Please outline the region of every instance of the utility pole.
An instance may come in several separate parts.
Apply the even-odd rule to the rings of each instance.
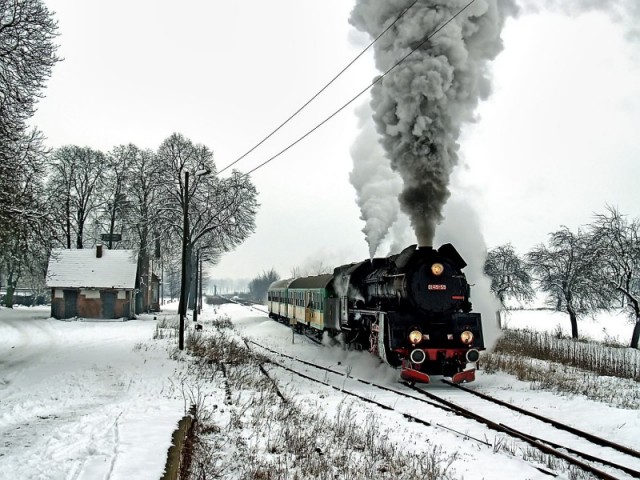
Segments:
[[[188,204],[189,172],[185,171],[185,181],[183,205],[183,225],[181,271],[182,269],[180,297],[179,306],[179,349],[184,350],[184,331],[186,311],[186,282],[187,260],[187,249],[189,222],[188,219]]]
[[[203,303],[203,275],[202,262],[202,258],[200,258],[200,263],[199,267],[200,275],[200,281],[199,298],[199,302],[197,305],[198,311],[200,314],[202,309]]]
[[[199,287],[199,271],[200,253],[199,248],[196,255],[195,268],[196,268],[195,275],[195,289],[194,287],[195,298],[193,316],[193,322],[198,322],[198,315],[199,311],[198,307]]]

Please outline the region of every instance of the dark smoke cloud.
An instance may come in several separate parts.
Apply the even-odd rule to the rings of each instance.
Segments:
[[[378,133],[392,168],[398,172],[404,184],[399,199],[402,210],[409,216],[420,245],[432,245],[436,226],[442,219],[441,211],[449,196],[449,178],[458,160],[458,140],[463,123],[474,121],[473,113],[480,99],[486,98],[491,93],[487,64],[503,49],[500,34],[506,14],[515,13],[515,4],[509,0],[476,0],[473,4],[373,88],[371,104]],[[375,44],[375,60],[379,71],[386,71],[462,8],[469,0],[421,0],[396,25],[392,30]],[[411,2],[407,0],[358,0],[352,12],[350,22],[360,30],[374,37],[399,15]]]

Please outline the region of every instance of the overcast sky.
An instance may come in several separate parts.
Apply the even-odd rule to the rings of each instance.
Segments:
[[[248,0],[244,2],[189,0],[180,3],[158,0],[91,2],[84,0],[44,0],[59,21],[59,54],[65,59],[56,66],[33,122],[46,134],[50,148],[73,143],[107,151],[124,142],[154,149],[174,131],[213,149],[219,170],[238,158],[311,97],[361,50],[366,39],[347,23],[354,2],[342,0]],[[599,11],[570,16],[545,10],[508,20],[503,33],[505,48],[492,65],[494,94],[477,111],[478,121],[465,129],[461,138],[461,162],[453,177],[451,202],[435,242],[465,243],[465,237],[482,235],[489,248],[510,241],[522,254],[562,225],[577,228],[610,203],[631,216],[640,216],[640,44],[624,25]],[[274,266],[281,276],[288,276],[292,267],[305,267],[319,260],[333,266],[366,258],[369,254],[349,173],[352,168],[350,149],[359,132],[354,108],[368,100],[366,95],[294,148],[253,174],[261,205],[255,234],[209,272],[213,277],[251,277]],[[368,54],[311,106],[272,139],[236,165],[242,171],[250,170],[295,140],[363,89],[375,75],[372,54]],[[481,231],[465,229],[465,216]],[[416,242],[408,230],[406,242]]]

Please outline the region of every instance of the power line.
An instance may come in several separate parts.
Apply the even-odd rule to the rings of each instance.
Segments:
[[[472,4],[476,0],[472,0],[428,36],[419,44],[376,79],[347,102],[317,125],[283,149],[256,167],[244,174],[244,176],[247,176],[269,163],[284,153],[314,132],[343,110],[357,99],[364,93],[377,83],[381,81],[384,77],[397,67],[450,23]]]
[[[277,132],[296,116],[322,93],[349,68],[380,38],[398,22],[406,13],[410,9],[419,1],[415,0],[409,6],[402,11],[390,25],[386,28],[372,41],[352,60],[326,84],[305,103],[276,128],[245,153],[230,164],[226,166],[217,173],[220,174],[240,161],[251,153]]]

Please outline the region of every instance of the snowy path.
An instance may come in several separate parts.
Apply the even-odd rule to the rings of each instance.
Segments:
[[[151,342],[156,322],[151,320],[139,320],[128,322],[64,322],[48,319],[48,310],[23,309],[0,310],[0,467],[4,478],[86,479],[148,478],[157,479],[162,473],[172,432],[184,410],[182,396],[172,392],[170,378],[177,364],[169,359],[167,351]]]

